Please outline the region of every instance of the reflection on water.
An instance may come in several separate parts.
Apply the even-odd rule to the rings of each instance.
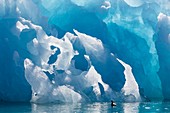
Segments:
[[[69,103],[65,104],[39,104],[21,103],[1,103],[0,106],[0,113],[12,113],[10,112],[17,113],[54,113],[52,112],[57,113],[106,113],[111,112],[116,113],[114,112],[123,113],[128,113],[153,112],[170,112],[170,103],[155,102],[141,103],[117,103],[117,106],[113,107],[111,107],[110,103],[106,103],[102,102],[104,103],[79,103],[73,104]]]
[[[124,103],[123,105],[124,113],[134,113],[132,112],[138,113],[139,112],[138,107],[139,109],[139,103]]]

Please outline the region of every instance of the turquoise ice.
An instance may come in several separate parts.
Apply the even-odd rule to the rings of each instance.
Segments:
[[[112,99],[116,101],[130,102],[139,101],[170,100],[169,77],[169,60],[170,16],[169,0],[150,0],[146,1],[140,0],[55,0],[0,0],[0,61],[0,99],[3,101],[30,101],[38,103],[59,102],[85,102],[108,101]]]

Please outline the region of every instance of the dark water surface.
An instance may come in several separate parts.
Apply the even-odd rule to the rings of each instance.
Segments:
[[[105,102],[101,103],[97,102],[99,103],[79,103],[73,104],[69,103],[65,104],[40,104],[22,103],[1,103],[0,106],[0,113],[39,113],[116,113],[114,112],[121,113],[141,113],[146,112],[157,113],[168,112],[170,113],[170,102],[156,102],[138,103],[117,103],[117,105],[116,107],[112,107],[111,108],[110,103]]]

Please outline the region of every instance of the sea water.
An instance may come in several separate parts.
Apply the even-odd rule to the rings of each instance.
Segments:
[[[148,112],[155,113],[170,112],[170,103],[168,102],[151,102],[133,103],[117,103],[117,106],[112,107],[110,103],[106,102],[99,102],[95,103],[77,103],[73,104],[71,103],[63,104],[65,103],[55,104],[43,104],[25,103],[1,103],[0,106],[0,113],[40,113],[139,113]]]

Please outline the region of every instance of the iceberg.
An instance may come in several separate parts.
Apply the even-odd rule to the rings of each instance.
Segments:
[[[0,0],[0,61],[0,101],[6,101],[33,102],[37,103],[60,102],[94,102],[115,100],[113,101],[127,102],[165,100],[170,100],[170,91],[168,82],[169,72],[169,61],[170,17],[170,0],[150,0],[146,1],[138,0],[87,0],[15,0]]]

